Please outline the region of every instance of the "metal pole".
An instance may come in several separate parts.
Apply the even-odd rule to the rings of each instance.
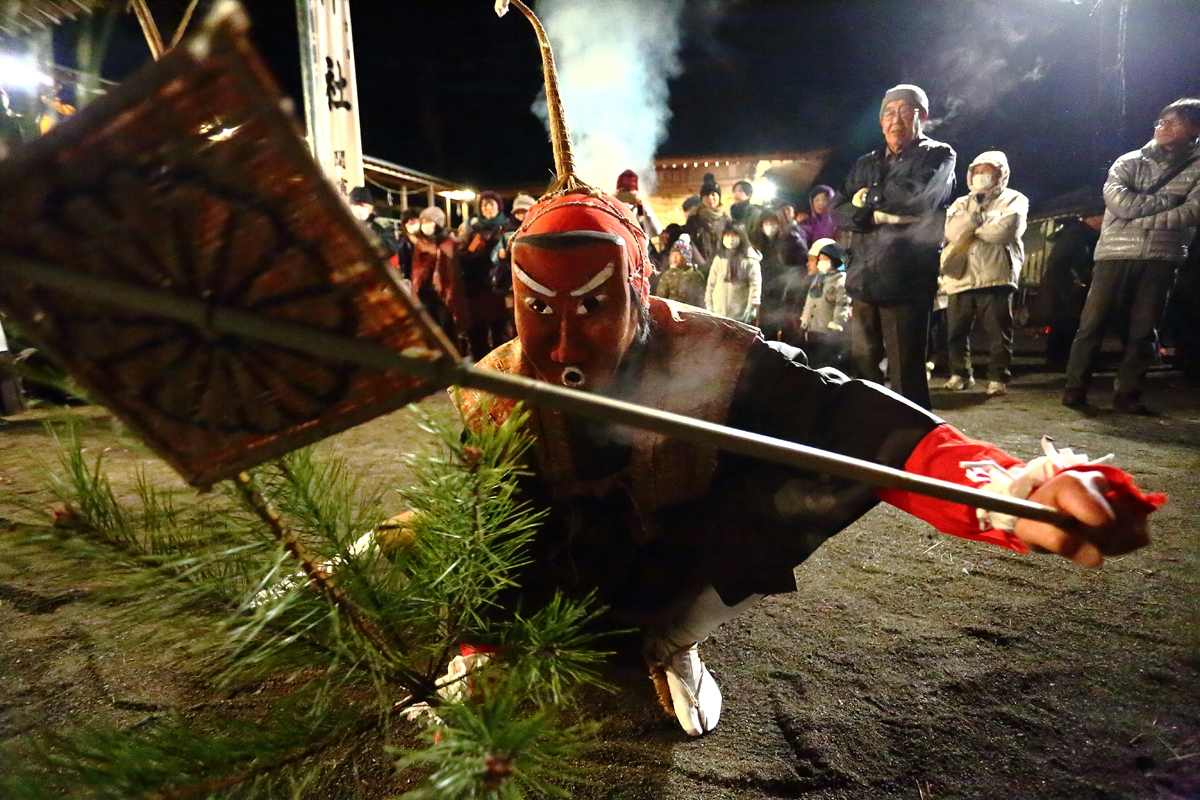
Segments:
[[[401,354],[374,342],[348,338],[296,324],[268,320],[257,315],[164,291],[79,273],[72,270],[7,255],[0,258],[0,277],[7,281],[27,281],[129,309],[188,323],[200,328],[262,341],[322,358],[376,368],[400,370],[439,387],[457,385],[611,423],[640,428],[719,449],[881,487],[906,491],[1068,528],[1078,525],[1074,518],[1054,508],[1015,498],[1005,497],[806,446],[518,376],[480,369],[430,351],[427,356]]]

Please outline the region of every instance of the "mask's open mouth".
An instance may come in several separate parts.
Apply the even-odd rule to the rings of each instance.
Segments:
[[[580,388],[584,386],[586,382],[586,377],[582,370],[574,366],[569,366],[564,369],[561,375],[561,381],[563,385],[569,388]]]

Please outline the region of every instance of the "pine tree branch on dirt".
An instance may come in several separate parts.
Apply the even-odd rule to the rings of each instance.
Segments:
[[[68,442],[58,486],[63,503],[83,511],[63,533],[77,534],[141,558],[130,560],[130,586],[160,611],[211,629],[170,630],[168,636],[193,639],[197,659],[218,655],[225,665],[212,684],[252,705],[253,716],[225,716],[221,704],[189,703],[187,715],[156,712],[128,728],[93,728],[28,736],[0,747],[0,760],[25,766],[0,777],[0,795],[25,800],[53,792],[66,798],[121,797],[163,798],[257,796],[358,796],[353,777],[363,753],[395,753],[400,770],[432,772],[420,796],[483,797],[566,796],[556,783],[574,777],[565,764],[582,747],[593,728],[563,723],[576,687],[599,684],[595,636],[583,630],[598,614],[593,597],[578,601],[557,597],[544,608],[517,617],[503,608],[498,595],[513,587],[542,514],[522,500],[517,483],[530,442],[519,413],[505,424],[465,443],[458,427],[425,417],[421,427],[441,444],[412,461],[413,484],[399,491],[411,510],[404,536],[384,544],[373,536],[383,515],[380,491],[361,489],[343,462],[304,451],[197,500],[151,485],[144,472],[135,474],[137,508],[119,502],[98,458],[88,463],[78,438]],[[502,652],[469,665],[451,684],[439,679],[461,641],[499,644]],[[402,718],[420,707],[441,719],[424,733]],[[427,747],[409,746],[421,734]]]

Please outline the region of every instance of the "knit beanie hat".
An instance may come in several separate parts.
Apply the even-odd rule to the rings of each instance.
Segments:
[[[823,246],[818,252],[818,256],[823,255],[829,258],[836,269],[844,266],[846,254],[844,249],[835,242],[830,241],[830,243]],[[828,240],[819,240],[823,242]]]
[[[685,214],[701,205],[701,199],[699,195],[691,195],[682,202],[681,208]]]
[[[625,191],[634,192],[638,191],[639,181],[637,173],[632,170],[626,170],[618,176],[616,186],[616,191],[619,192]]]
[[[431,206],[422,210],[419,215],[419,219],[423,221],[428,220],[432,221],[440,227],[444,227],[446,223],[446,219],[445,212],[441,209],[435,206]]]
[[[808,252],[808,256],[815,257],[819,256],[823,249],[830,244],[836,245],[836,240],[829,238],[822,238],[815,241],[810,248]]]
[[[714,193],[720,196],[722,192],[714,177],[711,173],[705,173],[702,186],[699,192],[700,197]]]
[[[521,210],[525,210],[527,211],[535,204],[536,200],[531,196],[524,194],[518,194],[514,200],[512,206],[512,210],[514,213]]]
[[[916,108],[928,115],[929,111],[929,102],[925,91],[918,86],[911,84],[900,84],[891,88],[885,94],[880,109],[881,118],[888,103],[897,100],[907,100]]]
[[[694,262],[693,249],[690,235],[686,233],[681,233],[678,238],[672,246],[672,252],[680,252],[684,258],[688,266],[692,266]]]

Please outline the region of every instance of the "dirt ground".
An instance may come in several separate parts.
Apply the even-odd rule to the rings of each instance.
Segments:
[[[1025,556],[944,536],[890,508],[880,507],[828,543],[797,570],[798,592],[771,598],[718,632],[702,651],[726,695],[724,717],[716,731],[693,741],[656,708],[645,672],[617,663],[607,670],[620,692],[586,697],[584,713],[603,720],[599,746],[587,761],[595,780],[576,793],[585,798],[811,798],[818,800],[849,798],[1200,798],[1200,398],[1172,372],[1154,374],[1148,400],[1165,413],[1157,417],[1126,417],[1101,408],[1075,412],[1057,403],[1062,377],[1027,370],[1015,379],[1008,396],[988,399],[981,393],[935,394],[935,409],[953,424],[1025,458],[1037,455],[1040,435],[1095,456],[1112,452],[1147,490],[1167,492],[1171,502],[1154,516],[1153,546],[1090,571],[1049,556]],[[0,742],[36,730],[95,720],[131,724],[162,708],[188,709],[212,701],[202,664],[182,661],[179,651],[140,650],[118,625],[122,606],[102,599],[106,573],[91,555],[56,539],[31,537],[30,510],[51,505],[36,463],[55,456],[41,422],[50,412],[32,410],[0,430]],[[403,482],[402,452],[421,436],[404,411],[337,436],[336,445],[363,472]],[[140,463],[166,483],[179,481],[100,409],[83,408],[89,452],[104,450],[119,491]],[[426,405],[445,410],[445,401],[434,397]],[[366,794],[387,793],[382,783]]]

